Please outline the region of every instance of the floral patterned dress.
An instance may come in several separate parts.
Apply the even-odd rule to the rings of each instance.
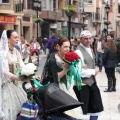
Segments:
[[[12,55],[9,51],[5,62],[5,64],[4,62],[6,69],[5,67],[6,71],[4,72],[4,76],[2,82],[2,105],[3,111],[5,115],[5,117],[1,120],[16,120],[17,116],[18,113],[20,112],[22,104],[27,100],[27,98],[26,94],[22,88],[21,85],[22,83],[19,81],[16,86],[10,79],[12,75],[9,71],[9,68],[7,64],[12,64],[16,62],[17,62],[21,65],[19,66],[23,66],[24,64],[22,60],[19,52],[14,48]]]
[[[65,84],[64,84],[66,82],[69,87],[69,83],[67,79],[69,78],[67,74],[61,78],[59,83],[59,87],[64,91],[75,99],[77,100],[77,98],[73,90],[73,82],[69,89],[67,89]],[[78,119],[80,119],[80,118],[82,114],[82,112],[81,107],[79,107],[65,112],[67,114]],[[58,67],[58,71],[60,71],[65,68],[65,65],[63,61],[59,56],[55,55],[56,61]],[[64,81],[64,83],[63,82],[61,81]]]

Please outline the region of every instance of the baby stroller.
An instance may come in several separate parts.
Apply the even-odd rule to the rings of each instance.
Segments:
[[[82,105],[84,103],[81,103],[76,100],[70,96],[62,90],[61,90],[57,84],[53,83],[52,83],[47,86],[43,86],[38,90],[39,96],[38,94],[34,92],[33,94],[33,98],[36,102],[38,105],[40,109],[38,113],[38,118],[35,120],[78,120],[74,118],[72,118],[72,117],[65,114],[63,112],[68,110],[73,109]],[[29,91],[28,93],[25,87],[25,84],[27,83],[23,83],[23,89],[27,92],[28,98],[29,100]]]
[[[38,50],[32,50],[31,53],[31,57],[32,63],[38,66],[39,66],[39,54]]]

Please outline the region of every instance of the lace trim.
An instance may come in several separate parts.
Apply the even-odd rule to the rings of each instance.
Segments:
[[[65,63],[64,62],[59,56],[55,55],[57,66],[63,69],[65,68]]]

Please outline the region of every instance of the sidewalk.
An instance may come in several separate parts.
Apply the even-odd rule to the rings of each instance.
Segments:
[[[118,110],[118,104],[120,104],[120,79],[119,81],[120,77],[120,74],[116,72],[116,79],[117,77],[116,86],[116,90],[118,91],[114,92],[112,92],[106,93],[108,92],[103,92],[106,87],[107,89],[107,78],[105,73],[103,69],[101,73],[100,71],[96,77],[98,86],[99,86],[102,98],[104,109],[104,110],[100,116],[99,116],[98,120],[120,120],[120,112]],[[89,120],[89,116],[85,116],[83,120]]]

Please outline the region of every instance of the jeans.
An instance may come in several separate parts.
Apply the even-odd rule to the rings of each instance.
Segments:
[[[99,68],[99,70],[102,70],[102,65],[103,67],[102,60],[102,53],[98,52],[96,54],[96,63]]]
[[[98,118],[98,116],[90,116],[90,120],[97,120]]]

